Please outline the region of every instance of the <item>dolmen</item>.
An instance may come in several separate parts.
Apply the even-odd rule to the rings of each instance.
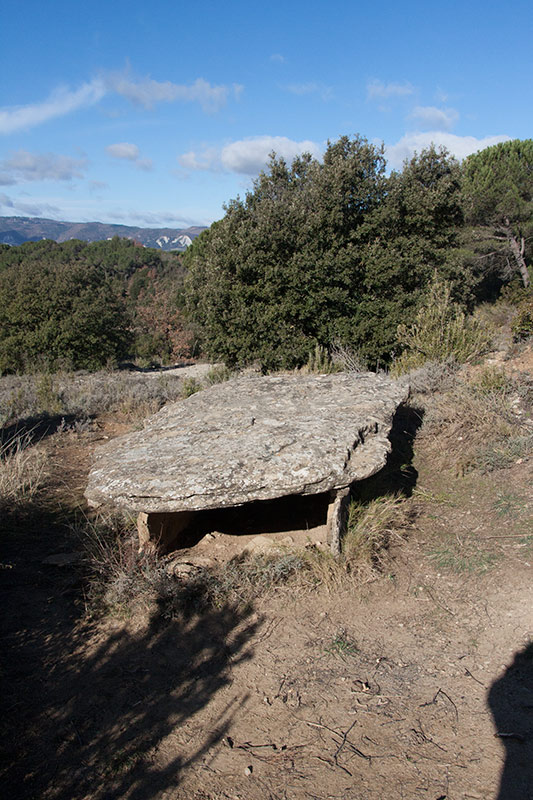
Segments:
[[[408,398],[408,385],[374,373],[292,374],[246,375],[213,386],[167,406],[145,421],[143,430],[116,437],[98,449],[85,496],[92,507],[113,507],[137,513],[141,549],[151,543],[164,550],[180,547],[180,536],[193,522],[196,511],[219,509],[289,496],[328,493],[327,530],[328,544],[334,555],[339,553],[351,485],[382,470],[391,447],[388,436],[397,407]]]

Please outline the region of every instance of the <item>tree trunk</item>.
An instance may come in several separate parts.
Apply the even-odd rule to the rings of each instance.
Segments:
[[[524,287],[528,289],[530,283],[529,273],[524,256],[524,250],[525,246],[523,237],[519,244],[519,242],[513,233],[508,220],[506,219],[505,233],[522,279]]]

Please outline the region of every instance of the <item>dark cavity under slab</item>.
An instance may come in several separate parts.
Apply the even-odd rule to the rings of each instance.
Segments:
[[[331,518],[332,497],[330,491],[313,495],[294,495],[263,501],[255,501],[238,506],[192,512],[188,511],[173,513],[140,513],[138,519],[139,542],[141,549],[150,543],[157,546],[158,550],[163,553],[194,546],[208,533],[215,531],[235,536],[287,532],[311,529],[328,524],[328,511]]]

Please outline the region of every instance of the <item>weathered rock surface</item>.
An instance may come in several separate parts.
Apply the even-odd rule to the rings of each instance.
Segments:
[[[395,409],[408,395],[407,385],[372,373],[328,375],[303,375],[246,376],[209,388],[185,400],[165,407],[147,421],[143,430],[118,437],[99,449],[85,495],[92,506],[110,504],[134,511],[164,513],[219,508],[296,494],[309,494],[342,489],[381,470],[391,446],[388,437]]]

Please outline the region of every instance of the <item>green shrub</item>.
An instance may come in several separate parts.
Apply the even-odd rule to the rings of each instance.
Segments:
[[[432,283],[426,300],[417,313],[414,321],[410,326],[404,325],[398,326],[398,340],[405,349],[401,356],[394,362],[393,370],[394,374],[401,374],[421,366],[427,362],[452,362],[463,363],[474,360],[490,348],[490,335],[488,331],[475,316],[467,316],[459,305],[451,299],[451,284],[435,279]]]
[[[219,364],[213,366],[208,372],[205,377],[205,383],[209,386],[228,381],[234,374],[234,372],[224,365]]]
[[[185,399],[202,390],[203,386],[198,380],[193,377],[184,378],[182,386],[181,396]]]
[[[533,297],[530,295],[528,299],[522,301],[518,307],[518,313],[512,325],[512,330],[513,340],[516,342],[525,340],[532,336],[533,336]]]

